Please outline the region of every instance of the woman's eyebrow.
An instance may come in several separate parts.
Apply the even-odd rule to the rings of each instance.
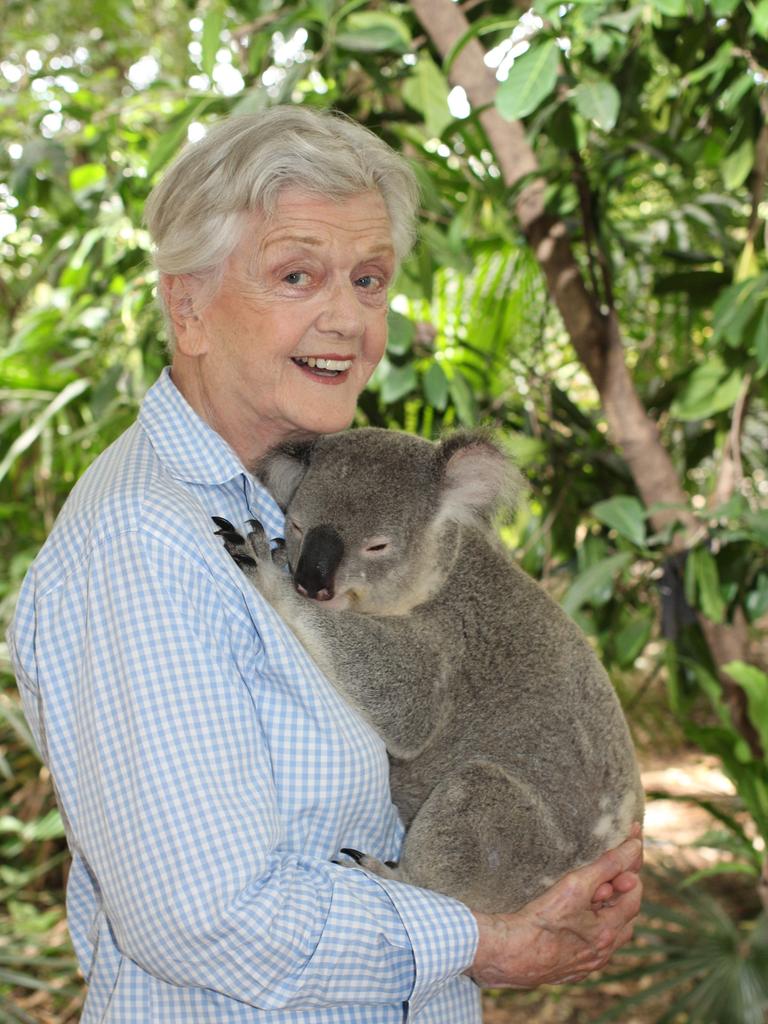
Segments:
[[[290,243],[297,243],[309,246],[319,246],[323,244],[323,240],[315,236],[294,234],[286,234],[267,239],[264,245],[265,250],[269,248]]]

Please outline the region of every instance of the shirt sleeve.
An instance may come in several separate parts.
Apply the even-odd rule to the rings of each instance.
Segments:
[[[233,650],[227,610],[217,586],[205,568],[158,539],[138,530],[119,533],[93,550],[79,586],[64,584],[38,601],[36,643],[38,679],[56,680],[58,665],[70,665],[67,679],[58,668],[60,689],[66,688],[68,738],[56,735],[63,722],[46,720],[48,754],[75,841],[96,879],[105,912],[120,950],[151,974],[173,985],[208,988],[264,1009],[410,1001],[413,1010],[472,961],[477,938],[474,918],[463,904],[427,891],[377,880],[363,873],[281,848],[281,829],[268,749]],[[66,765],[57,770],[57,753],[68,746]],[[49,710],[53,694],[42,694],[42,706]]]

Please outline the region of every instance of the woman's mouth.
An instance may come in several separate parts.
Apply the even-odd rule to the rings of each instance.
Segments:
[[[352,359],[343,359],[324,357],[292,357],[292,360],[297,366],[311,370],[313,374],[325,377],[337,377],[349,370],[352,364]]]

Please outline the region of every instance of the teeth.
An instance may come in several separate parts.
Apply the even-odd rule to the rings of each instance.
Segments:
[[[352,360],[338,360],[310,357],[296,357],[296,361],[304,365],[314,368],[342,372],[350,368],[352,364]]]

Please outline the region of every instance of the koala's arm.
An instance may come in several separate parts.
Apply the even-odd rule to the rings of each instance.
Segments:
[[[311,610],[311,624],[300,638],[318,664],[352,704],[359,709],[383,737],[390,754],[403,759],[413,758],[429,745],[441,723],[444,706],[444,679],[447,668],[437,649],[424,638],[412,619],[403,617],[377,617],[316,607]]]
[[[377,617],[325,608],[289,590],[283,596],[278,610],[316,663],[347,700],[361,712],[383,738],[390,753],[405,760],[414,757],[429,744],[441,721],[441,681],[446,671],[439,653],[420,637],[412,621],[403,617]]]
[[[334,610],[296,593],[289,578],[267,560],[259,558],[257,566],[243,566],[251,581],[282,617],[319,667],[339,691],[373,726],[383,738],[390,753],[404,759],[412,758],[427,746],[440,724],[443,700],[441,683],[447,668],[437,646],[430,644],[425,626],[410,617],[369,616],[349,610]]]

